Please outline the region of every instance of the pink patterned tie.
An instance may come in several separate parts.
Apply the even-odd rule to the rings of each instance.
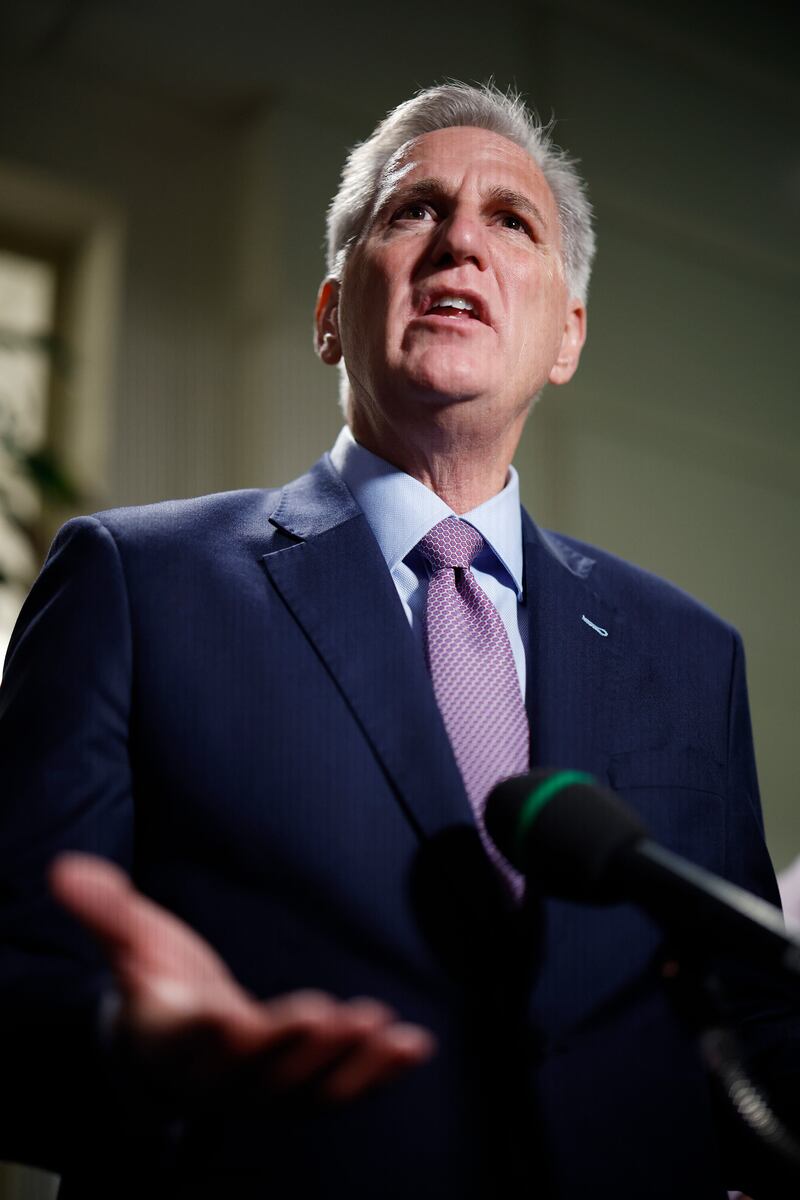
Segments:
[[[416,545],[432,569],[427,598],[426,649],[435,695],[486,851],[519,897],[524,882],[497,850],[484,830],[483,813],[488,793],[501,780],[529,769],[529,729],[509,639],[499,614],[473,577],[470,565],[484,547],[484,538],[470,525],[450,516],[438,524]]]

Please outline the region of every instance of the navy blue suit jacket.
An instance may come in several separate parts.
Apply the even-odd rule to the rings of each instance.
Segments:
[[[690,1038],[671,1009],[658,976],[659,932],[630,906],[600,910],[531,896],[522,911],[510,909],[479,848],[471,811],[438,713],[425,665],[367,521],[325,457],[307,475],[280,491],[246,491],[82,517],[63,528],[19,619],[0,696],[0,769],[2,780],[2,1053],[16,1096],[0,1152],[87,1178],[131,1161],[261,1171],[271,1196],[489,1197],[520,1186],[536,1196],[707,1197],[723,1196],[720,1146],[705,1081]],[[601,552],[539,530],[524,516],[524,547],[532,765],[579,767],[608,782],[636,807],[661,842],[773,901],[777,894],[763,839],[740,640],[730,627],[676,589]],[[161,1138],[165,1114],[151,1096],[131,1099],[96,1038],[96,1004],[109,978],[90,938],[48,900],[42,874],[54,853],[77,847],[117,859],[145,892],[184,918],[216,947],[242,984],[264,998],[303,986],[379,997],[435,1032],[440,1050],[431,1062],[369,1098],[337,1111],[230,1097],[223,1111],[195,1114],[182,1139]]]

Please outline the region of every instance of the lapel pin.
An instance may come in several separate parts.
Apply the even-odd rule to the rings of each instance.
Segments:
[[[608,631],[591,621],[586,615],[582,615],[582,620],[602,637],[608,637]]]

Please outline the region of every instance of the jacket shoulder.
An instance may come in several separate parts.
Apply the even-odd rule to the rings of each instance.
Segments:
[[[169,500],[139,506],[119,507],[96,512],[89,519],[102,525],[117,539],[125,540],[186,538],[187,534],[200,537],[218,534],[241,534],[255,527],[263,528],[278,503],[281,489],[258,489],[254,488],[218,493],[183,499]]]
[[[611,604],[623,609],[659,617],[662,621],[670,618],[697,623],[738,639],[739,635],[733,626],[704,603],[677,585],[608,551],[561,533],[542,531],[545,539],[571,569],[585,578],[589,587],[603,595]]]
[[[248,489],[136,506],[114,508],[73,518],[58,531],[48,554],[47,565],[51,570],[56,563],[62,563],[64,571],[73,571],[80,561],[120,569],[127,578],[139,566],[147,571],[168,569],[171,574],[195,566],[226,570],[243,555],[251,558],[272,548],[276,539],[285,537],[268,520],[279,502],[281,489]]]

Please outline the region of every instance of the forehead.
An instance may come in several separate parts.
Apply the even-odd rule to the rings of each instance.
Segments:
[[[468,127],[451,127],[423,134],[405,145],[389,163],[380,189],[384,196],[421,178],[435,177],[454,191],[471,184],[481,191],[499,187],[508,188],[525,193],[544,211],[545,215],[557,221],[557,208],[550,188],[540,168],[523,148],[501,135],[480,128]]]

